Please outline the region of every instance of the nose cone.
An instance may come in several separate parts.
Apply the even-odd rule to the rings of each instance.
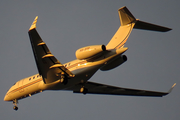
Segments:
[[[4,101],[8,101],[8,96],[6,95],[5,94]]]
[[[9,95],[8,97],[7,93],[4,98],[4,101],[11,101],[11,99]]]

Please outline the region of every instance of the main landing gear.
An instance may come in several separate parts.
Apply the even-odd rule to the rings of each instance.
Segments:
[[[88,90],[88,89],[83,86],[83,87],[80,88],[80,92],[84,94],[84,95],[87,94]]]
[[[14,105],[13,109],[17,111],[18,110],[17,103],[18,105],[18,100],[16,99],[14,100],[13,101],[13,105]]]
[[[60,76],[60,82],[64,84],[65,86],[68,82],[68,80],[66,74],[65,76],[63,71]]]

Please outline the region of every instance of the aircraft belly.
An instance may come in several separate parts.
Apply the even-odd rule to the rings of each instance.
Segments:
[[[101,66],[102,65],[95,65],[97,66],[93,66],[79,69],[72,71],[71,72],[76,75],[74,76],[76,77],[68,79],[68,84],[65,85],[61,83],[60,82],[52,85],[46,88],[48,89],[45,90],[64,90],[68,89],[68,88],[80,83],[82,83],[82,84],[87,82],[95,73]]]
[[[102,65],[95,65],[97,66],[86,67],[88,68],[83,68],[72,71],[72,73],[76,75],[75,78],[76,79],[80,79],[85,81],[83,82],[85,82],[90,79],[101,66]]]

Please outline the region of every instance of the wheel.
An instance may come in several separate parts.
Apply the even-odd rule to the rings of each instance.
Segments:
[[[61,76],[60,82],[63,83],[64,82],[64,78],[62,77]]]
[[[67,77],[63,75],[62,75],[60,80],[61,84],[62,82],[65,86],[68,82]]]
[[[19,109],[17,108],[19,107],[15,106],[12,108],[17,111]]]
[[[88,91],[88,89],[83,87],[80,89],[80,92],[84,94],[85,95]]]
[[[88,90],[87,88],[84,88],[83,94],[85,94],[83,95],[87,94]]]

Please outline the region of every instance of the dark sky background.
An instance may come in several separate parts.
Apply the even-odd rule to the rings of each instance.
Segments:
[[[9,0],[0,0],[0,43],[0,82],[0,119],[5,120],[41,120],[39,119],[48,120],[93,120],[144,120],[175,120],[179,119],[180,103],[180,98],[179,94],[180,88],[180,47],[179,6],[180,2],[177,0],[166,0],[162,1],[152,0],[113,0],[109,1],[101,0],[50,0],[52,1],[44,0],[23,0],[19,1]],[[90,80],[91,81],[117,86],[131,88],[161,91],[167,92],[173,84],[178,83],[170,94],[162,98],[148,97],[111,96],[103,95],[89,95],[73,94],[72,92],[60,91],[46,91],[40,94],[19,101],[19,110],[14,112],[12,102],[3,102],[4,96],[9,88],[16,82],[21,79],[28,77],[38,72],[35,63],[28,35],[28,30],[33,21],[35,16],[39,16],[37,24],[37,29],[42,38],[46,43],[51,51],[61,63],[65,63],[75,59],[75,51],[80,48],[85,46],[92,45],[107,44],[114,34],[120,25],[118,13],[118,9],[126,5],[135,17],[144,21],[172,28],[173,30],[165,33],[139,30],[134,29],[131,34],[125,46],[129,48],[125,54],[128,58],[128,61],[119,67],[107,72],[98,71]]]

